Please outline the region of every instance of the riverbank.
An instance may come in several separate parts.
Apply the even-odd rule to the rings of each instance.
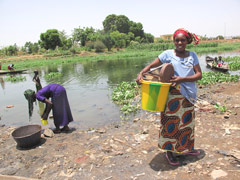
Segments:
[[[182,165],[177,167],[170,166],[165,158],[164,152],[159,150],[157,146],[158,138],[159,120],[160,122],[159,114],[147,112],[141,117],[125,123],[106,126],[98,129],[92,129],[87,131],[83,131],[73,128],[70,134],[56,134],[53,138],[42,137],[41,144],[34,148],[30,149],[25,149],[17,148],[15,142],[11,136],[14,127],[8,127],[4,126],[0,128],[0,174],[14,176],[19,176],[38,179],[54,179],[58,180],[73,179],[91,179],[112,180],[135,179],[143,180],[147,179],[151,180],[158,179],[232,179],[237,179],[240,175],[240,139],[240,124],[239,120],[240,108],[239,97],[240,99],[240,82],[235,83],[223,83],[199,88],[198,98],[200,99],[196,105],[196,123],[195,134],[196,148],[201,150],[201,155],[197,156],[182,156],[180,158]],[[214,107],[216,103],[225,108],[226,112],[222,112]]]

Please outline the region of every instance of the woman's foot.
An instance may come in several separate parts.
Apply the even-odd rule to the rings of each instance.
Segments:
[[[183,154],[188,155],[200,155],[201,153],[201,151],[199,150],[193,150],[193,151],[185,153]]]
[[[167,161],[168,159],[169,164],[175,166],[180,165],[179,161],[175,160],[177,159],[173,157],[173,153],[169,151],[167,151],[166,155]]]
[[[55,129],[53,130],[54,134],[58,134],[62,132],[61,131],[60,129]]]
[[[70,130],[71,129],[67,126],[69,125],[65,125],[61,130],[61,132],[69,132]]]
[[[62,133],[61,132],[61,131],[59,127],[55,127],[57,128],[52,131],[56,134]]]

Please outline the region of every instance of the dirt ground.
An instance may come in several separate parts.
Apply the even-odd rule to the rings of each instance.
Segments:
[[[224,83],[203,87],[199,87],[198,95],[199,99],[196,105],[196,109],[195,148],[201,150],[201,154],[197,156],[190,156],[184,155],[180,156],[181,166],[170,166],[165,158],[165,152],[158,149],[158,134],[160,118],[159,113],[154,113],[146,112],[140,117],[125,123],[114,124],[98,129],[93,129],[84,131],[73,128],[70,133],[56,134],[51,138],[43,136],[39,145],[30,149],[22,149],[17,146],[10,133],[16,128],[3,126],[0,129],[0,174],[4,175],[25,177],[37,179],[66,180],[64,179],[75,180],[144,180],[167,179],[175,180],[183,179],[206,180],[210,179],[229,180],[237,180],[240,176],[240,121],[239,117],[240,111],[240,82],[236,83]],[[222,112],[213,106],[217,103],[222,106],[226,106],[227,112]]]

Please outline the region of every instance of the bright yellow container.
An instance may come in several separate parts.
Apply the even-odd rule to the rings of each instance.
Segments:
[[[48,121],[41,118],[42,125],[47,125],[48,123]]]
[[[158,82],[146,81],[144,80],[140,83],[142,83],[141,88],[141,92],[142,96],[141,103],[142,109],[155,112],[163,112],[165,108],[166,103],[170,87],[172,83],[166,83]]]

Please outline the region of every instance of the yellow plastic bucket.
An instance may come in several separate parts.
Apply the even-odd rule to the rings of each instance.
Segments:
[[[47,125],[48,123],[48,121],[41,118],[42,125]]]
[[[163,112],[165,108],[165,106],[167,99],[171,83],[166,83],[158,82],[146,81],[144,80],[140,83],[142,83],[141,88],[141,95],[142,93],[141,103],[142,109],[150,111],[159,112]]]

